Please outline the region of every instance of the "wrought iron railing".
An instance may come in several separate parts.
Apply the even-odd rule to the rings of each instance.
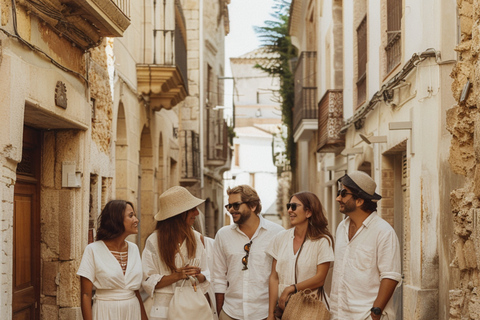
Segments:
[[[228,140],[227,125],[226,121],[222,118],[219,110],[208,110],[207,115],[207,160],[219,160],[224,161],[227,159],[228,151]]]
[[[182,130],[180,133],[180,142],[184,150],[184,154],[182,160],[181,179],[200,179],[200,155],[199,138],[199,134],[191,130]]]
[[[318,108],[316,103],[317,99],[316,74],[316,52],[302,52],[296,66],[294,78],[295,80],[295,90],[294,117],[294,131],[297,130],[303,119],[317,119],[318,115]]]
[[[174,17],[175,21],[170,20],[166,21],[159,21],[154,31],[154,64],[169,66],[175,66],[179,69],[186,88],[187,88],[187,52],[185,35],[186,31],[185,19],[183,13],[180,2],[172,0],[168,0],[163,2],[161,10],[163,15],[160,16],[165,19],[168,17]]]

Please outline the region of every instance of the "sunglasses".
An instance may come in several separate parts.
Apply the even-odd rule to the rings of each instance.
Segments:
[[[295,211],[299,205],[300,207],[301,205],[302,204],[293,203],[287,203],[286,206],[288,211],[291,208],[292,211]]]
[[[350,193],[345,189],[340,189],[342,190],[338,190],[337,193],[337,197],[340,196],[343,198],[347,195],[357,196],[355,194],[351,193]]]
[[[234,210],[238,210],[241,204],[247,203],[249,202],[238,202],[230,204],[225,205],[226,210],[230,210],[233,206]]]
[[[251,240],[250,242],[244,245],[244,249],[246,253],[246,254],[242,259],[242,264],[245,266],[241,269],[243,270],[247,270],[248,268],[248,260],[250,249],[252,242]]]

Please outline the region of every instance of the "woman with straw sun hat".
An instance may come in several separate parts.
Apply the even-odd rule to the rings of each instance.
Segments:
[[[153,299],[153,305],[148,319],[153,320],[168,319],[168,309],[174,294],[176,286],[180,286],[185,278],[198,283],[198,287],[205,293],[209,287],[209,283],[202,271],[207,270],[206,254],[201,234],[192,228],[199,213],[197,207],[205,201],[195,197],[184,187],[176,186],[164,192],[159,198],[159,210],[155,217],[157,221],[156,230],[147,238],[144,250],[142,254],[143,271],[144,275],[143,288]]]

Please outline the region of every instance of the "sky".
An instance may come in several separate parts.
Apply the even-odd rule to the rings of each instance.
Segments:
[[[274,0],[232,0],[228,6],[230,25],[230,33],[226,36],[225,43],[225,77],[232,77],[229,60],[232,57],[237,57],[249,52],[261,46],[261,42],[254,30],[254,26],[264,26],[264,21],[273,19],[270,14],[273,13]],[[225,113],[226,117],[231,116],[231,99],[233,83],[232,80],[225,80]]]
[[[270,20],[273,18],[269,15],[273,12],[272,6],[274,5],[274,0],[231,0],[231,2],[228,6],[230,23],[230,33],[227,35],[225,43],[226,62],[227,64],[230,57],[237,57],[261,46],[261,43],[253,29],[254,26],[263,26],[265,20]],[[230,68],[226,68],[226,73],[231,74]]]

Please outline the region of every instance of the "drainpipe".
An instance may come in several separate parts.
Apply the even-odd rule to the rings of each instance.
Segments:
[[[200,95],[199,116],[200,126],[199,130],[200,158],[200,171],[201,193],[202,199],[204,195],[203,189],[204,189],[204,129],[204,114],[205,104],[204,81],[204,35],[203,16],[203,12],[204,0],[200,0],[199,3],[199,68],[199,87]]]

